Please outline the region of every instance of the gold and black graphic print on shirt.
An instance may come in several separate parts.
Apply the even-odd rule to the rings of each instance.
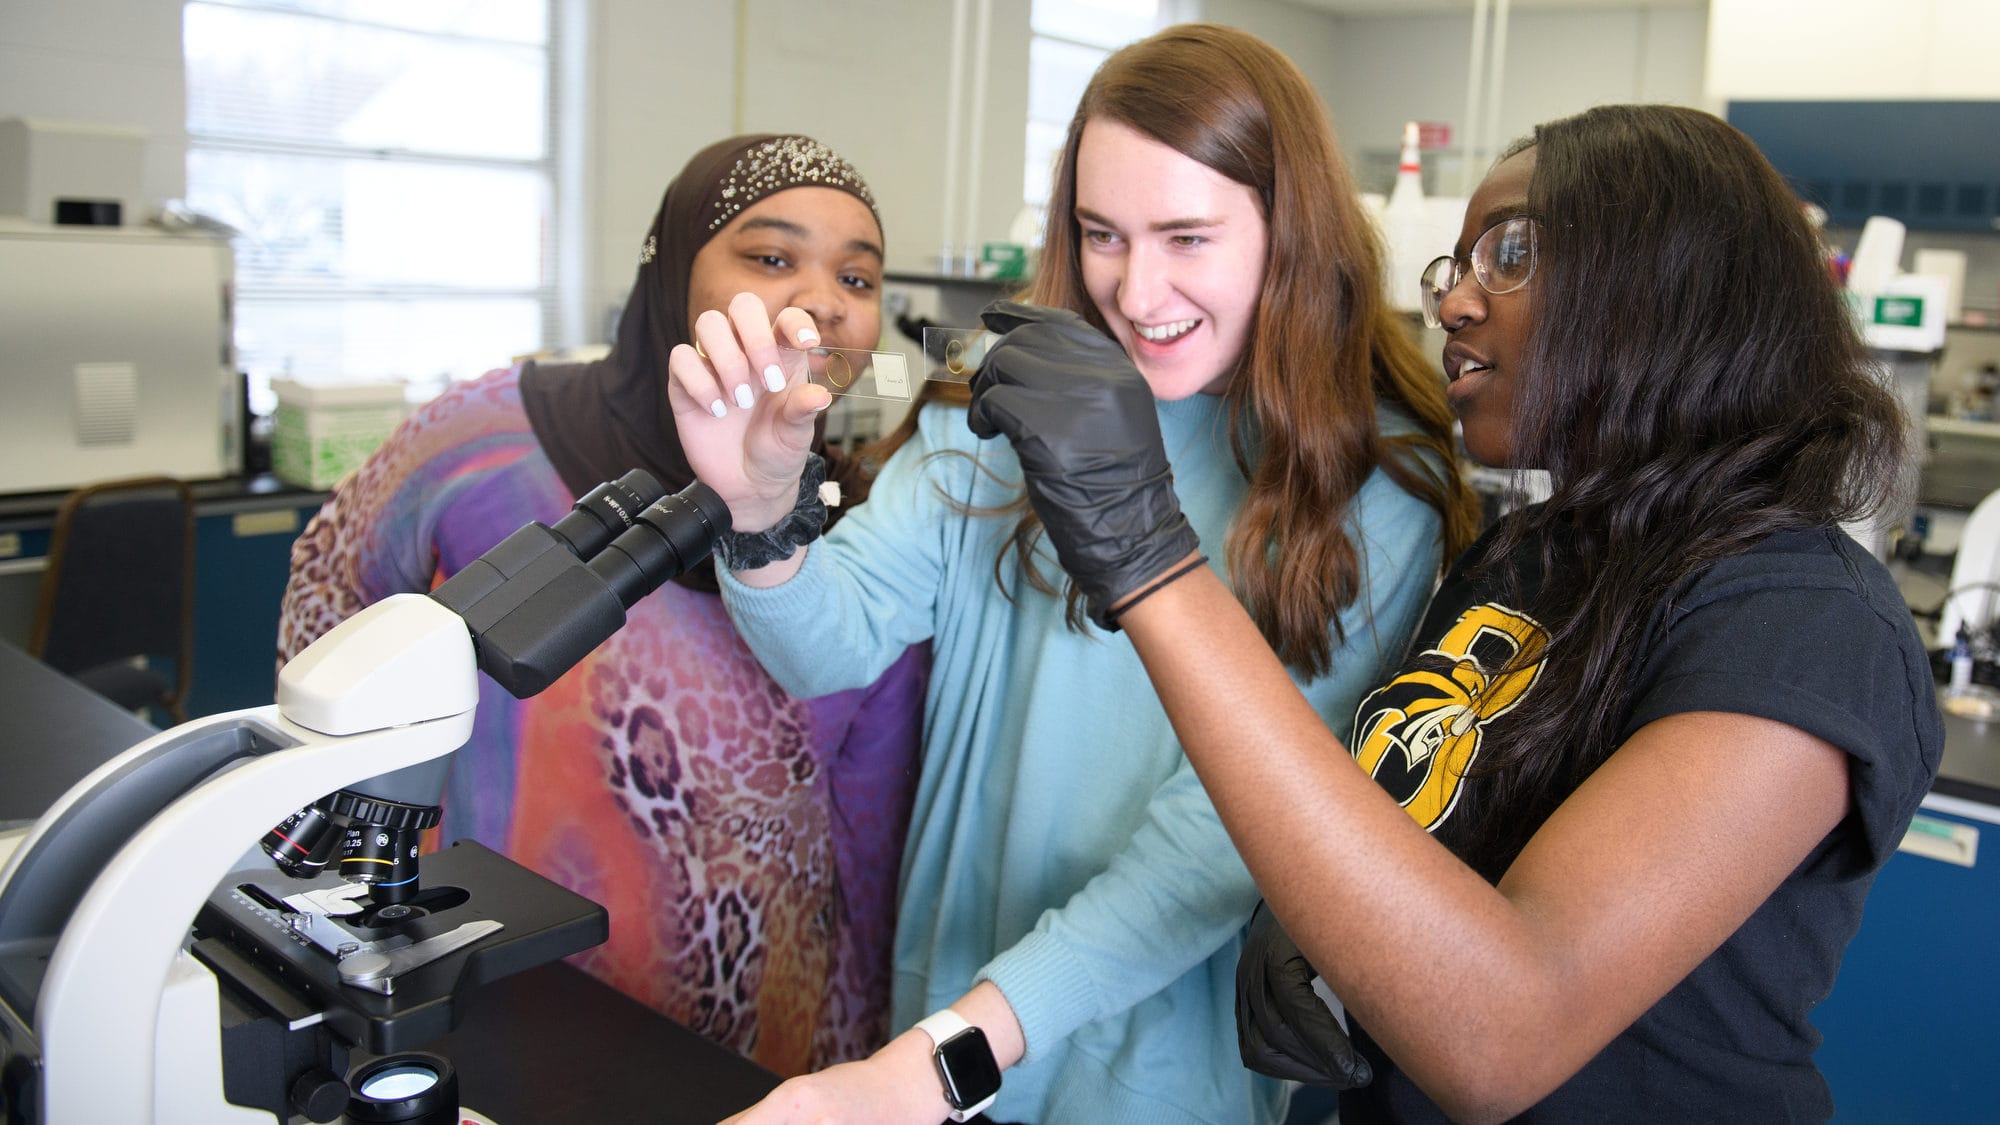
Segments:
[[[1488,603],[1469,608],[1417,663],[1429,666],[1409,669],[1367,696],[1358,708],[1353,746],[1358,763],[1428,831],[1436,831],[1456,806],[1465,772],[1475,762],[1488,725],[1517,705],[1538,678],[1547,635],[1537,621],[1504,606]],[[1503,674],[1519,655],[1531,661]]]

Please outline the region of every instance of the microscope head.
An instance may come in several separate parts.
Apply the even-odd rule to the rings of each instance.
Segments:
[[[439,613],[416,615],[429,621],[423,645],[458,646],[466,682],[448,706],[467,711],[477,702],[473,665],[520,699],[540,692],[624,625],[626,611],[662,584],[707,558],[716,536],[730,529],[729,509],[714,492],[698,482],[671,496],[642,469],[586,492],[553,527],[530,522],[463,568],[429,595]],[[302,808],[266,835],[263,846],[280,868],[304,878],[315,875],[337,856],[342,878],[368,885],[377,904],[406,902],[417,894],[417,857],[420,832],[438,823],[449,755],[377,777]],[[436,653],[423,656],[429,675],[398,677],[393,665],[410,657],[397,638],[339,645],[340,653],[316,654],[317,642],[284,670],[277,699],[288,718],[327,734],[346,734],[411,720],[409,708],[439,714],[436,692],[426,689],[407,707],[357,711],[351,679],[368,678],[381,697],[436,683],[435,662],[454,658]],[[324,706],[302,685],[321,663],[347,672]],[[285,677],[314,657],[288,692]],[[461,654],[469,640],[472,660]]]

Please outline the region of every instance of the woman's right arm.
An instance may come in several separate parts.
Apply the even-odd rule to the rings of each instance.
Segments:
[[[1495,887],[1421,828],[1355,761],[1309,706],[1230,591],[1204,566],[1176,579],[1172,560],[1135,574],[1116,564],[1141,552],[1100,536],[1089,512],[1143,510],[1142,491],[1164,512],[1163,483],[1150,474],[1108,483],[1080,406],[1136,415],[1144,385],[1137,372],[1114,365],[1083,378],[1046,379],[1034,363],[1014,364],[1006,340],[992,351],[975,384],[974,426],[1007,433],[1020,452],[1031,498],[1073,579],[1127,631],[1214,806],[1280,922],[1387,1053],[1454,1118],[1500,1121],[1523,1111],[1566,1080],[1728,938],[1841,820],[1848,808],[1848,767],[1841,749],[1784,722],[1726,711],[1687,711],[1652,720],[1629,737],[1546,821]],[[1136,531],[1149,542],[1178,543],[1177,524],[1161,518]]]

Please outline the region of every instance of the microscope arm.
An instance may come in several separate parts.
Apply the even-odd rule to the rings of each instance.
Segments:
[[[284,816],[329,792],[447,756],[469,737],[477,694],[473,646],[462,619],[425,595],[398,595],[370,607],[326,634],[285,668],[276,705],[191,722],[134,747],[90,775],[41,820],[0,877],[0,913],[17,922],[5,900],[30,896],[61,869],[89,866],[97,872],[60,931],[32,1017],[42,1040],[45,1121],[220,1120],[221,1102],[205,1108],[166,1105],[168,1089],[187,1090],[171,1075],[155,1073],[156,1054],[176,1034],[215,1034],[214,1026],[176,1029],[161,1021],[162,999],[182,952],[189,922],[211,891],[244,858],[246,846]],[[95,849],[117,847],[113,855],[56,857],[65,830],[96,835]],[[292,720],[292,714],[353,733],[324,734]],[[211,772],[190,784],[168,762]]]

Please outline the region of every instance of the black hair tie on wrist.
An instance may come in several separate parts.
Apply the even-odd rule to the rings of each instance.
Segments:
[[[819,537],[827,519],[828,509],[820,494],[820,487],[826,478],[826,463],[818,453],[809,453],[803,468],[795,508],[770,529],[755,533],[726,532],[716,537],[714,553],[727,569],[734,571],[753,570],[791,557],[796,551]]]
[[[1198,555],[1196,558],[1171,571],[1158,581],[1133,597],[1123,605],[1111,611],[1107,616],[1109,621],[1115,625],[1118,619],[1152,594],[1205,565],[1209,561],[1206,555]]]

